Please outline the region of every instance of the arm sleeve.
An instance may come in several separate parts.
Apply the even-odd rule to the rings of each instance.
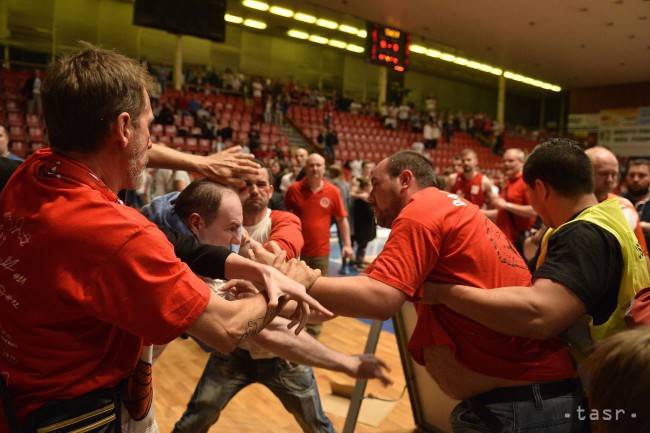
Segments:
[[[229,254],[233,253],[228,248],[202,244],[193,236],[187,236],[179,234],[166,227],[158,226],[174,247],[174,252],[179,259],[187,264],[194,273],[215,279],[225,279],[225,262]]]
[[[272,226],[269,241],[275,241],[281,249],[287,252],[287,259],[295,258],[299,257],[304,243],[300,219],[294,214],[287,212],[271,212]]]
[[[563,284],[576,294],[584,304],[596,322],[600,322],[598,316],[608,317],[607,311],[615,308],[619,282],[622,274],[622,254],[620,246],[616,238],[604,229],[588,222],[576,222],[568,225],[552,235],[549,240],[547,252],[544,262],[534,273],[533,278],[547,278]]]

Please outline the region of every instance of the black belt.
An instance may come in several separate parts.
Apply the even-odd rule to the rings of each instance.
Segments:
[[[510,402],[516,402],[535,401],[536,397],[534,391],[533,385],[525,385],[525,386],[498,388],[492,390],[478,395],[472,398],[484,404],[494,404]],[[580,390],[580,382],[575,379],[567,379],[569,380],[536,384],[539,389],[539,394],[542,399],[551,399]]]

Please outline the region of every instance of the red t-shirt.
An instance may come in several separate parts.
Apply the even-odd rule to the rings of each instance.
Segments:
[[[464,198],[470,202],[476,204],[480,209],[485,202],[485,196],[482,185],[483,175],[482,173],[477,173],[471,180],[466,180],[462,173],[457,173],[456,181],[451,188],[451,192]]]
[[[509,286],[530,286],[531,276],[524,262],[498,228],[480,213],[479,209],[456,195],[431,187],[416,193],[400,213],[392,226],[390,235],[380,255],[366,271],[369,277],[390,285],[405,293],[413,302],[421,299],[424,281],[464,284],[482,288]],[[574,376],[572,363],[565,345],[559,339],[553,338],[544,341],[508,336],[489,329],[466,317],[456,313],[445,306],[432,306],[416,303],[418,320],[409,344],[409,349],[416,362],[423,364],[422,348],[445,345],[449,347],[460,364],[475,372],[495,377],[531,381],[549,381],[565,379]]]
[[[516,215],[510,212],[506,209],[500,209],[497,211],[496,224],[511,241],[516,244],[519,240],[521,233],[532,228],[536,218],[528,218]],[[521,173],[519,173],[513,179],[506,182],[500,196],[510,203],[522,205],[530,205],[530,200],[526,191],[526,186]]]
[[[28,159],[16,172],[0,196],[0,241],[2,245],[0,273],[0,370],[8,384],[14,406],[21,419],[48,400],[72,398],[98,388],[112,387],[131,373],[137,362],[143,340],[163,345],[174,339],[195,322],[208,303],[211,291],[175,255],[172,246],[160,230],[134,209],[120,204],[115,194],[84,165],[44,149]],[[4,416],[0,414],[0,432],[8,432]]]
[[[347,217],[339,190],[327,180],[323,180],[324,186],[313,194],[307,183],[307,179],[303,177],[302,181],[294,182],[288,189],[285,196],[285,203],[287,210],[294,213],[300,218],[304,240],[302,255],[309,257],[328,256],[330,251],[329,245],[331,218]]]
[[[287,252],[286,260],[299,257],[304,244],[304,240],[301,231],[301,223],[299,218],[295,215],[289,212],[276,210],[272,210],[270,215],[271,223],[271,232],[268,241],[275,241],[281,249]]]

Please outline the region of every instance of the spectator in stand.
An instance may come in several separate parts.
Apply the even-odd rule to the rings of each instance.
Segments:
[[[629,160],[627,167],[625,181],[628,192],[626,196],[635,206],[641,221],[640,223],[645,236],[646,244],[650,246],[650,208],[647,204],[650,199],[650,160],[645,158]]]
[[[295,153],[295,158],[292,159],[291,167],[289,172],[282,177],[280,187],[280,191],[284,197],[289,187],[295,182],[300,180],[304,177],[305,173],[304,167],[305,167],[309,154],[307,150],[303,148],[298,148]]]
[[[325,159],[328,164],[333,164],[335,160],[336,153],[335,148],[338,144],[338,137],[336,132],[333,128],[329,127],[321,127],[320,133],[317,137],[317,141],[321,148],[323,155]]]
[[[219,121],[221,122],[219,123],[223,125],[222,127],[218,129],[217,135],[221,137],[223,140],[225,142],[233,139],[233,133],[234,133],[233,129],[230,125],[230,122],[227,121],[223,122]]]
[[[174,125],[174,112],[170,103],[165,101],[162,108],[159,113],[159,117],[156,119],[156,123],[164,125]]]
[[[427,149],[436,150],[438,142],[441,134],[436,122],[434,122],[432,118],[428,118],[425,124],[422,132],[423,132],[424,147]]]
[[[26,112],[29,114],[35,114],[42,115],[41,83],[41,70],[37,68],[33,70],[33,74],[25,83],[21,91],[22,95],[27,100]]]
[[[259,126],[260,124],[254,123],[249,131],[248,136],[248,146],[252,154],[259,158],[260,147],[261,141],[261,136]]]
[[[478,171],[478,158],[476,152],[471,149],[464,149],[460,154],[462,165],[462,173],[452,173],[448,178],[445,190],[462,197],[481,208],[487,203],[491,203],[494,195],[491,182],[488,177]]]
[[[7,127],[3,125],[0,125],[0,157],[7,158],[19,162],[23,162],[25,159],[14,154],[10,150],[10,141]]]
[[[435,95],[431,94],[430,93],[425,101],[425,109],[428,117],[435,119],[436,116],[437,102]]]
[[[191,176],[186,170],[174,170],[162,168],[158,168],[153,170],[152,179],[152,193],[153,197],[161,196],[173,192],[184,190],[192,181]]]
[[[411,108],[408,102],[404,99],[401,104],[397,109],[397,116],[399,123],[399,129],[406,131],[408,128],[408,123],[410,116]]]

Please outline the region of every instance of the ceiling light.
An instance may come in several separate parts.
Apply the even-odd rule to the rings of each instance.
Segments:
[[[335,29],[338,27],[338,23],[329,20],[323,19],[321,18],[316,21],[316,25],[330,29]]]
[[[291,37],[297,38],[300,39],[306,39],[310,36],[309,35],[308,33],[293,29],[288,31],[288,35]]]
[[[440,51],[432,49],[428,49],[426,52],[426,55],[431,57],[438,58],[443,54]]]
[[[330,39],[317,35],[311,35],[310,37],[309,35],[309,40],[316,43],[321,44],[326,44],[329,40]]]
[[[411,45],[410,47],[410,51],[413,52],[417,53],[422,54],[426,53],[427,49],[425,47],[418,45]]]
[[[497,68],[492,67],[489,72],[492,74],[501,76],[503,72],[502,70],[503,69]]]
[[[274,14],[285,17],[291,17],[295,14],[292,10],[284,8],[277,6],[271,6],[270,10],[269,11]]]
[[[303,13],[298,12],[294,14],[293,18],[299,21],[300,21],[312,24],[316,22],[316,17]]]
[[[345,42],[337,40],[330,40],[328,45],[338,48],[344,49],[347,45]]]
[[[258,10],[265,11],[269,9],[269,5],[266,3],[260,1],[254,0],[242,0],[242,4],[247,7]]]
[[[355,27],[343,24],[340,24],[338,28],[340,31],[351,34],[358,34],[356,33],[360,30],[356,28]]]
[[[366,38],[367,36],[367,31],[365,30],[360,30],[357,32],[357,36],[358,36],[362,38]]]
[[[440,59],[447,61],[452,62],[456,59],[456,56],[447,53],[443,53],[440,55]]]
[[[552,91],[556,92],[560,92],[562,90],[561,87],[557,86],[553,86],[549,89]]]
[[[459,65],[464,66],[468,64],[469,60],[464,58],[458,57],[457,56],[454,60],[454,64],[455,63]]]
[[[352,44],[348,44],[346,48],[348,50],[353,52],[360,53],[364,52],[365,50],[363,47]]]
[[[229,14],[225,14],[224,17],[225,21],[232,23],[239,24],[240,24],[243,22],[243,18],[241,17]]]
[[[249,19],[247,19],[242,23],[246,26],[258,29],[266,29],[267,25],[266,23],[260,21]]]

